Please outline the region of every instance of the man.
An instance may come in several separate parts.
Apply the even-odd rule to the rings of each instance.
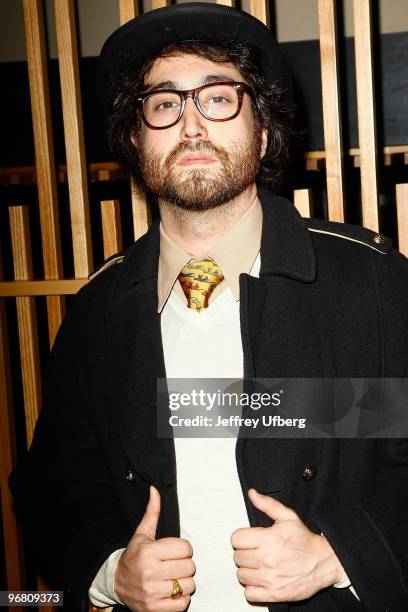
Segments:
[[[111,258],[79,293],[64,320],[51,353],[44,388],[44,402],[30,452],[9,483],[30,540],[46,574],[64,590],[68,609],[87,610],[88,596],[95,605],[139,611],[190,610],[194,612],[260,610],[406,610],[408,606],[407,506],[408,444],[402,439],[185,438],[157,436],[157,380],[163,378],[256,378],[405,377],[408,370],[408,262],[382,236],[363,228],[301,218],[292,204],[276,196],[288,149],[291,110],[280,53],[266,28],[251,16],[227,6],[195,3],[178,5],[150,12],[118,29],[103,46],[99,79],[107,110],[109,142],[131,165],[157,199],[160,214],[146,235],[120,254]]]

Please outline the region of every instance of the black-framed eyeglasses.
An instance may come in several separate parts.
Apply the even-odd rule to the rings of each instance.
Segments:
[[[185,90],[163,89],[150,91],[137,96],[138,107],[144,122],[150,129],[164,129],[175,125],[182,117],[188,97],[192,98],[198,111],[208,120],[220,122],[227,121],[235,118],[242,108],[243,96],[245,92],[252,94],[252,89],[244,82],[222,81],[204,85],[193,89]]]

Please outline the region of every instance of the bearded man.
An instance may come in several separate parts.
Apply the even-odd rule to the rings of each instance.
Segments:
[[[408,608],[407,506],[408,500],[408,444],[402,439],[208,438],[158,437],[157,432],[157,380],[165,378],[281,378],[404,377],[408,371],[408,264],[387,239],[364,228],[302,218],[291,203],[277,195],[287,161],[293,113],[290,88],[279,48],[266,27],[247,13],[222,5],[193,3],[158,9],[128,22],[112,34],[101,51],[98,83],[107,116],[108,140],[156,199],[159,213],[147,233],[123,252],[109,259],[80,291],[63,322],[48,362],[43,406],[29,454],[10,478],[10,485],[30,541],[45,572],[65,591],[67,609],[86,610],[89,600],[96,606],[135,611],[245,612],[251,609],[323,611],[347,610],[402,611]]]

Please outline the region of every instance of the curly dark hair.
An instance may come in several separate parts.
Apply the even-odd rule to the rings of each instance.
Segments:
[[[157,57],[168,57],[183,53],[193,54],[217,63],[232,63],[243,76],[255,95],[251,97],[255,121],[268,131],[268,144],[266,153],[260,164],[257,180],[259,184],[272,191],[278,191],[281,185],[287,169],[291,139],[295,133],[294,126],[295,107],[287,90],[280,82],[269,83],[264,77],[260,69],[259,50],[234,42],[224,45],[193,40],[172,43],[163,48],[161,52],[151,57],[139,69],[131,68],[136,59],[129,56],[123,59],[122,75],[115,84],[116,95],[111,112],[107,120],[107,138],[111,150],[127,163],[131,172],[142,181],[137,151],[130,138],[130,134],[139,132],[141,125],[140,115],[136,111],[136,97],[145,90],[144,81]]]

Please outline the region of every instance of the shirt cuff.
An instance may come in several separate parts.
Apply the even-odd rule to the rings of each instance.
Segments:
[[[115,593],[114,584],[114,576],[118,561],[122,553],[127,548],[122,548],[114,551],[106,560],[102,565],[94,579],[88,592],[89,599],[94,606],[101,607],[111,606],[120,603],[118,604],[124,605]]]
[[[351,583],[345,571],[343,569],[343,577],[342,581],[332,585],[333,587],[338,588],[345,588],[350,586],[351,584]]]
[[[351,584],[351,582],[348,577],[343,567],[343,574],[342,581],[332,585],[333,587],[338,588],[345,588],[349,587],[353,595],[359,600],[359,598],[354,588]],[[323,533],[321,532],[320,536],[323,536]]]

